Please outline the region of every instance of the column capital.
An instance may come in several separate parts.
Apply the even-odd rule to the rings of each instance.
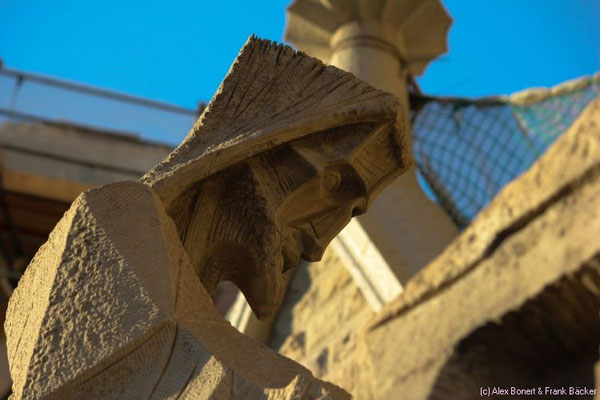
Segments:
[[[377,47],[396,56],[409,75],[421,75],[429,62],[447,51],[447,33],[452,22],[451,18],[439,0],[294,0],[287,10],[287,24],[284,38],[298,49],[321,59],[326,63],[330,61],[332,56],[340,47],[351,46]]]

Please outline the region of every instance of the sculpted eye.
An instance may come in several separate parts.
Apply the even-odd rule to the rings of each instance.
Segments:
[[[339,172],[335,170],[329,169],[324,172],[322,179],[322,187],[324,192],[329,193],[334,193],[341,183],[341,176]]]
[[[324,199],[336,203],[340,203],[350,201],[365,195],[365,187],[362,180],[356,171],[351,165],[344,164],[328,167],[323,171],[321,179],[321,192]]]

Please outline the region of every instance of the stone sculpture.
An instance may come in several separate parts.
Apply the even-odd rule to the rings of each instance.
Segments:
[[[73,204],[32,261],[10,301],[6,325],[7,341],[14,399],[232,399],[341,399],[350,396],[343,390],[314,378],[308,370],[235,331],[217,312],[208,296],[220,280],[231,280],[240,287],[258,318],[273,315],[283,295],[282,271],[295,266],[301,257],[317,261],[328,243],[353,216],[364,212],[377,194],[409,166],[399,108],[393,96],[374,89],[345,72],[284,46],[251,37],[239,54],[222,86],[182,144],[165,160],[138,181],[111,184],[83,193]]]

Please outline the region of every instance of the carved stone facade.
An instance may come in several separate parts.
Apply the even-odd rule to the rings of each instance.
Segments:
[[[480,398],[480,387],[536,388],[559,387],[600,388],[598,376],[594,377],[594,364],[598,363],[600,334],[600,150],[600,100],[594,100],[568,131],[525,173],[507,186],[446,251],[410,282],[401,296],[380,313],[363,331],[357,363],[361,366],[359,398],[391,398],[393,393],[404,393],[412,399]],[[551,394],[543,392],[539,398],[552,398]],[[523,398],[522,394],[510,398]]]

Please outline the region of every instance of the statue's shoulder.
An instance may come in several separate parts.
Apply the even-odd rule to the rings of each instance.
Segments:
[[[106,185],[82,193],[73,203],[29,265],[10,301],[5,326],[13,387],[14,398],[45,398],[49,395],[65,394],[85,380],[92,379],[103,369],[118,362],[119,358],[159,330],[172,313],[174,300],[170,283],[173,274],[168,266],[178,265],[177,257],[183,257],[173,223],[164,211],[161,201],[151,188],[137,182],[120,182]],[[105,385],[108,391],[115,386]]]
[[[82,202],[93,202],[96,210],[105,209],[109,209],[117,204],[130,205],[135,209],[135,204],[144,203],[152,203],[159,199],[154,190],[150,187],[137,181],[122,181],[107,184],[82,192],[73,203],[71,208],[80,206]]]

